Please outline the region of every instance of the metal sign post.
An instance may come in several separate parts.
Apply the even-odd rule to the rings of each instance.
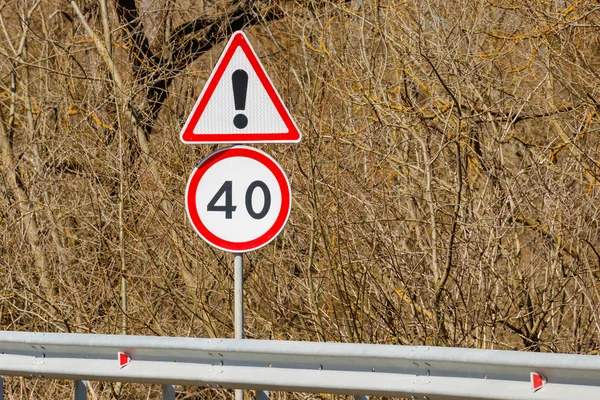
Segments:
[[[234,329],[235,339],[243,339],[244,320],[243,311],[243,253],[234,253]],[[243,400],[243,390],[239,389],[235,389],[235,400]]]
[[[234,321],[235,339],[243,339],[244,320],[243,309],[243,253],[235,253],[234,256]]]
[[[244,297],[243,286],[243,253],[234,253],[234,331],[235,339],[244,339],[244,324],[243,301]],[[256,400],[269,400],[269,391],[256,390]],[[243,400],[243,390],[239,389],[234,390],[235,396],[235,400]]]

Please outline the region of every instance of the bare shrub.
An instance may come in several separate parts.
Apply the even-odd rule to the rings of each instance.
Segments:
[[[260,145],[286,169],[293,188],[293,213],[283,233],[271,245],[245,256],[246,336],[254,338],[435,345],[595,354],[600,346],[600,185],[598,10],[597,2],[489,1],[270,1],[226,2],[103,0],[97,2],[6,1],[0,9],[1,86],[0,162],[0,322],[8,330],[108,333],[208,337],[233,337],[233,256],[206,246],[188,224],[183,205],[185,184],[194,164],[217,147],[182,145],[177,135],[231,32],[243,27],[305,136],[299,145]],[[58,397],[69,388],[61,383],[40,390],[34,381],[7,380],[8,398]],[[99,383],[93,387],[99,398],[157,395],[157,388]],[[226,393],[185,387],[186,396],[226,397]]]

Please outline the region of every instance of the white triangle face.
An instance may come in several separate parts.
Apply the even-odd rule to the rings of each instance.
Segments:
[[[230,61],[196,125],[193,130],[193,134],[201,134],[252,133],[269,134],[286,133],[288,129],[242,49],[238,47]],[[232,75],[235,71],[240,69],[245,71],[248,76],[245,106],[244,110],[236,110],[232,79]],[[243,114],[247,119],[247,124],[244,128],[240,129],[235,126],[233,121],[237,114]]]
[[[185,143],[295,143],[301,139],[301,134],[292,118],[243,32],[239,31],[232,35],[180,133],[181,140]]]

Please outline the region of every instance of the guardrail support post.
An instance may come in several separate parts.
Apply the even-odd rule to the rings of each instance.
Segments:
[[[87,391],[86,386],[84,381],[80,380],[75,380],[74,383],[74,399],[77,400],[87,400]]]
[[[369,396],[359,395],[355,395],[354,398],[354,400],[369,400],[370,397]]]
[[[0,400],[3,400],[4,398],[3,383],[3,379],[1,375],[0,378]]]
[[[269,391],[257,390],[256,391],[256,399],[254,400],[269,400]]]
[[[175,400],[176,396],[175,386],[173,385],[163,385],[162,388],[162,392],[163,400]]]

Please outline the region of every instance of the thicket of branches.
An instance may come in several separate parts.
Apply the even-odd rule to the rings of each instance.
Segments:
[[[245,256],[246,338],[434,345],[596,354],[600,346],[600,184],[600,5],[595,1],[500,0],[420,1],[281,1],[101,0],[97,1],[5,0],[0,5],[0,329],[7,330],[108,333],[204,337],[233,337],[233,256],[207,246],[190,228],[183,205],[186,181],[195,164],[217,146],[181,144],[177,135],[231,32],[243,27],[304,135],[298,145],[260,145],[286,169],[293,191],[292,215],[284,231],[271,245]],[[69,385],[7,380],[7,398],[60,398]],[[95,383],[95,398],[132,398],[153,389]],[[224,392],[182,387],[186,396],[229,396]]]

